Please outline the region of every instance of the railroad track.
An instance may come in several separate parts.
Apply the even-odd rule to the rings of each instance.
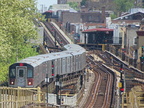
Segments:
[[[57,26],[58,25],[53,22],[51,22],[51,24],[58,35],[58,36],[60,40],[60,42],[63,42],[63,45],[74,43],[68,38],[68,36]]]
[[[97,53],[102,60],[104,60],[106,65],[113,68],[114,69],[119,72],[122,71],[120,70],[121,66],[119,65],[123,64],[123,69],[124,77],[126,85],[125,91],[128,92],[132,89],[131,88],[135,87],[133,86],[144,84],[144,79],[143,81],[144,75],[144,73],[126,64],[125,62],[121,61],[117,58],[111,54],[104,52],[99,51],[99,53],[97,50]],[[136,80],[139,79],[141,80]]]
[[[67,44],[69,44],[69,43],[65,37],[63,36],[65,35],[60,32],[60,29],[56,28],[54,24],[53,23],[45,22],[44,23],[47,28],[47,30],[48,28],[55,39],[54,42],[56,40],[61,47]]]
[[[55,43],[52,38],[51,39],[49,35],[46,31],[45,29],[44,32],[45,40],[48,46],[51,47],[55,47]]]
[[[95,79],[93,83],[92,88],[90,92],[91,93],[88,98],[86,103],[83,106],[83,108],[110,108],[110,106],[111,106],[113,102],[112,103],[114,82],[114,74],[105,68],[102,64],[102,62],[98,62],[93,60],[95,59],[91,56],[88,56],[88,62],[90,62],[91,66],[91,68],[93,71],[95,75]]]

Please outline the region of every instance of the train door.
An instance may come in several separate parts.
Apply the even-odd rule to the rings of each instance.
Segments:
[[[17,79],[16,77],[17,81],[17,86],[21,87],[25,87],[26,83],[26,67],[20,67],[22,66],[18,67],[17,68]]]

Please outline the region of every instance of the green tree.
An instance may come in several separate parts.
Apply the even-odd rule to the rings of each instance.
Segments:
[[[86,1],[88,0],[82,0],[81,5],[81,6],[86,5]]]
[[[112,14],[110,15],[111,19],[113,19],[117,17],[116,14]]]
[[[115,0],[114,2],[116,7],[116,11],[120,13],[121,15],[122,12],[126,12],[127,11],[134,6],[134,0]]]
[[[0,3],[0,8],[1,6],[0,13],[0,39],[3,41],[0,41],[0,59],[2,56],[3,60],[11,55],[16,48],[17,50],[18,45],[22,43],[26,40],[33,38],[36,38],[37,34],[37,33],[34,27],[33,18],[36,17],[36,11],[35,4],[33,0],[2,0]]]
[[[79,7],[78,9],[79,5],[77,2],[68,2],[69,6],[76,10],[79,10]]]
[[[37,12],[36,5],[34,0],[4,0],[0,1],[0,65],[1,71],[0,69],[0,80],[5,80],[6,78],[7,77],[3,77],[3,79],[1,79],[1,77],[7,73],[9,64],[14,62],[16,61],[16,57],[18,57],[18,59],[20,59],[33,55],[37,54],[31,47],[31,46],[28,40],[37,38],[37,33],[36,28],[33,21],[34,21],[34,18],[38,18],[39,16],[39,14]]]

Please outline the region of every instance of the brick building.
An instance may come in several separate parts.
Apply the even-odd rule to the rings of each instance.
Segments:
[[[105,6],[104,8],[103,6],[101,11],[94,11],[90,12],[92,11],[82,12],[72,12],[66,11],[62,13],[62,18],[61,18],[63,23],[69,22],[74,23],[105,23],[105,18],[109,16],[109,13],[105,11]]]
[[[72,12],[64,11],[66,12],[62,12],[61,18],[61,22],[64,24],[68,23],[66,22],[75,23],[105,23],[105,13],[103,12]],[[107,13],[106,15],[108,15]]]
[[[81,14],[79,13],[71,12],[65,11],[63,12],[62,13],[61,17],[62,21],[61,21],[64,25],[68,22],[73,23],[80,23],[81,21]]]
[[[106,9],[109,10],[113,9],[114,4],[113,6],[113,0],[87,0],[86,5],[87,8],[94,10],[98,10],[102,8],[104,5]]]

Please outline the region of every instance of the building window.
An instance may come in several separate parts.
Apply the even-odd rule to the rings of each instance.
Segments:
[[[122,44],[122,33],[120,31],[119,36],[119,44]]]
[[[90,22],[92,20],[92,16],[89,16],[88,19]]]
[[[134,37],[133,42],[134,45],[138,44],[137,43],[137,37]]]

